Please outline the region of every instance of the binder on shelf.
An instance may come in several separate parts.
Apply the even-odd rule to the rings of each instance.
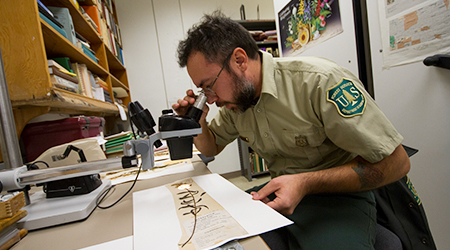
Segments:
[[[96,29],[99,34],[101,34],[100,25],[100,20],[99,11],[97,7],[98,6],[81,6],[84,10],[85,12],[95,24],[96,25]]]
[[[59,27],[63,29],[63,25],[56,20],[52,12],[39,0],[37,0],[38,4],[38,8],[40,13],[44,15],[55,24]]]
[[[47,23],[59,33],[66,38],[67,38],[67,36],[66,32],[52,21],[43,14],[40,11],[39,16]]]
[[[97,63],[98,63],[98,59],[96,58],[95,53],[88,48],[85,44],[81,43],[82,50],[84,54],[85,54],[90,58]]]
[[[54,61],[63,67],[68,71],[72,73],[73,73],[73,70],[71,66],[70,58],[68,57],[58,57],[56,58],[52,58]]]
[[[59,21],[64,27],[67,36],[66,36],[69,41],[76,46],[76,36],[72,19],[68,8],[56,7],[48,6],[49,9],[53,12],[55,19]]]

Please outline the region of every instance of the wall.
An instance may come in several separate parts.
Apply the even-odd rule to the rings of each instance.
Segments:
[[[180,69],[177,64],[176,49],[179,41],[184,39],[186,32],[193,24],[198,22],[204,13],[210,13],[219,8],[228,16],[235,20],[240,19],[240,5],[244,4],[248,20],[257,18],[257,6],[259,5],[259,19],[274,19],[273,4],[271,0],[231,0],[227,1],[193,0],[134,0],[132,4],[126,0],[115,0],[122,37],[124,53],[124,60],[126,65],[132,100],[138,101],[151,112],[155,120],[160,116],[161,110],[169,108],[180,98],[184,97],[187,89],[195,87],[192,83],[185,69]],[[237,142],[228,145],[225,149],[209,166],[213,172],[220,173],[239,171],[240,167]],[[212,106],[208,117],[209,121],[218,111],[217,106]]]
[[[450,184],[448,180],[450,176],[450,156],[449,152],[450,144],[450,134],[448,130],[450,126],[450,70],[431,67],[427,67],[421,62],[392,68],[388,70],[383,70],[380,35],[380,30],[377,1],[367,1],[374,81],[375,97],[378,104],[405,139],[403,144],[419,149],[418,153],[411,158],[411,170],[409,175],[423,203],[434,238],[438,249],[448,249],[450,245],[449,233],[450,229],[450,216],[448,212],[450,207]]]

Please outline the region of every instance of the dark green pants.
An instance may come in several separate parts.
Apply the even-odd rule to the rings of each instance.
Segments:
[[[375,200],[372,192],[359,192],[361,193],[341,194],[330,194],[310,195],[305,197],[296,208],[293,214],[286,217],[295,223],[283,229],[287,234],[287,238],[290,249],[316,250],[340,249],[351,250],[374,249],[374,245],[376,233],[376,215]],[[266,184],[247,190],[247,192],[256,191],[263,187]]]

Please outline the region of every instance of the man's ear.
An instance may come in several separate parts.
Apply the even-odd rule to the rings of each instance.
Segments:
[[[231,58],[231,63],[237,67],[237,69],[244,72],[246,69],[247,71],[248,63],[248,56],[245,51],[244,49],[238,47],[234,50],[232,55]]]

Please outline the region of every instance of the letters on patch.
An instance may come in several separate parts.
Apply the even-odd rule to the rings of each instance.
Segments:
[[[366,99],[363,93],[359,89],[353,82],[354,81],[344,78],[339,83],[327,90],[327,100],[335,105],[340,115],[344,117],[351,117],[363,114],[366,106]]]

